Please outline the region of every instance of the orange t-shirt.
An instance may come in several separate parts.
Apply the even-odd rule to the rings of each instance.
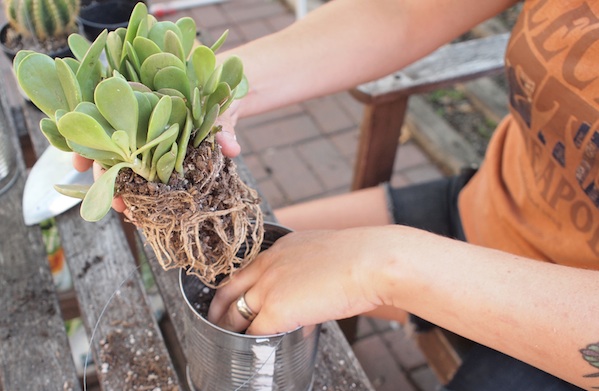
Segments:
[[[506,52],[506,70],[510,87],[510,115],[500,124],[490,143],[485,160],[479,171],[462,192],[459,199],[460,213],[468,242],[542,260],[577,267],[599,269],[599,0],[527,0],[513,32]]]

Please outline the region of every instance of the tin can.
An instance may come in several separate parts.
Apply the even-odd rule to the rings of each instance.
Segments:
[[[269,391],[273,390],[298,391],[306,391],[311,390],[320,329],[320,325],[298,328],[290,332],[270,335],[258,336],[232,332],[221,328],[211,323],[197,310],[198,306],[195,298],[199,295],[208,293],[209,289],[195,276],[186,274],[185,270],[180,270],[180,287],[186,304],[184,317],[185,333],[184,353],[187,359],[187,375],[190,388],[197,391],[230,391],[235,390]],[[279,238],[291,231],[277,224],[265,223],[265,233],[262,250],[267,249]]]

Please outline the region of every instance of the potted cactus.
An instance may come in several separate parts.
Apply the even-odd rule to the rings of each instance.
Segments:
[[[78,30],[78,24],[77,20],[80,8],[80,0],[4,0],[4,6],[5,14],[8,21],[0,30],[0,42],[6,55],[12,59],[18,50],[25,49],[46,53],[54,57],[59,56],[65,56],[69,54],[67,39],[68,35]]]
[[[245,266],[260,250],[263,232],[262,216],[257,194],[240,180],[233,161],[223,156],[213,137],[221,128],[216,125],[217,119],[233,101],[247,93],[247,84],[240,59],[232,56],[218,65],[214,53],[226,39],[226,33],[211,47],[195,44],[196,25],[193,19],[186,17],[175,22],[158,20],[139,2],[132,12],[128,27],[109,32],[103,31],[92,44],[78,33],[69,36],[69,44],[75,58],[53,59],[46,55],[29,51],[19,51],[13,63],[19,86],[48,118],[41,119],[40,128],[51,144],[64,151],[72,151],[100,163],[107,171],[90,187],[74,185],[56,187],[64,194],[82,198],[81,215],[87,221],[98,221],[110,211],[112,197],[119,194],[130,208],[130,220],[142,230],[164,268],[180,267],[197,276],[208,286],[216,287],[222,278]]]

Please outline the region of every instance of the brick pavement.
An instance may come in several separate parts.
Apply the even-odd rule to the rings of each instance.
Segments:
[[[362,106],[345,92],[312,100],[240,121],[237,130],[244,160],[257,180],[262,195],[275,208],[320,197],[349,191],[357,145]],[[377,391],[434,391],[439,384],[414,343],[399,324],[363,317],[359,319],[358,338],[352,347]],[[231,30],[225,47],[232,47],[283,28],[294,21],[294,13],[281,0],[232,0],[219,4],[200,7],[169,16],[174,20],[185,14],[194,17],[207,44],[212,37],[218,37],[226,29]],[[401,145],[394,169],[392,185],[401,186],[441,177],[442,173],[412,140],[408,140]]]

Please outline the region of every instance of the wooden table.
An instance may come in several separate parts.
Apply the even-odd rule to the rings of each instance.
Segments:
[[[44,248],[39,226],[25,226],[22,215],[22,200],[26,171],[21,148],[17,148],[20,153],[20,175],[16,183],[0,197],[0,391],[27,390],[73,390],[90,389],[89,385],[82,386],[73,362],[64,325],[64,314],[79,311],[88,336],[94,332],[91,348],[101,390],[188,390],[184,373],[186,363],[179,346],[185,343],[181,316],[184,304],[178,290],[177,271],[162,271],[149,245],[142,249],[150,264],[166,310],[166,321],[158,323],[148,304],[148,296],[140,277],[135,258],[125,234],[120,216],[113,211],[98,223],[85,223],[76,207],[58,216],[56,220],[74,288],[65,294],[56,292]],[[322,326],[313,390],[373,390],[336,322],[328,322]],[[39,156],[48,145],[38,128],[41,112],[19,98],[8,64],[3,57],[0,62],[3,75],[0,90],[9,126],[15,131],[14,143],[18,146],[16,134],[29,134],[35,156]],[[240,175],[255,188],[255,183],[243,163],[239,160]],[[267,219],[273,220],[273,213],[265,202],[263,206]],[[139,234],[133,230],[133,240]]]

